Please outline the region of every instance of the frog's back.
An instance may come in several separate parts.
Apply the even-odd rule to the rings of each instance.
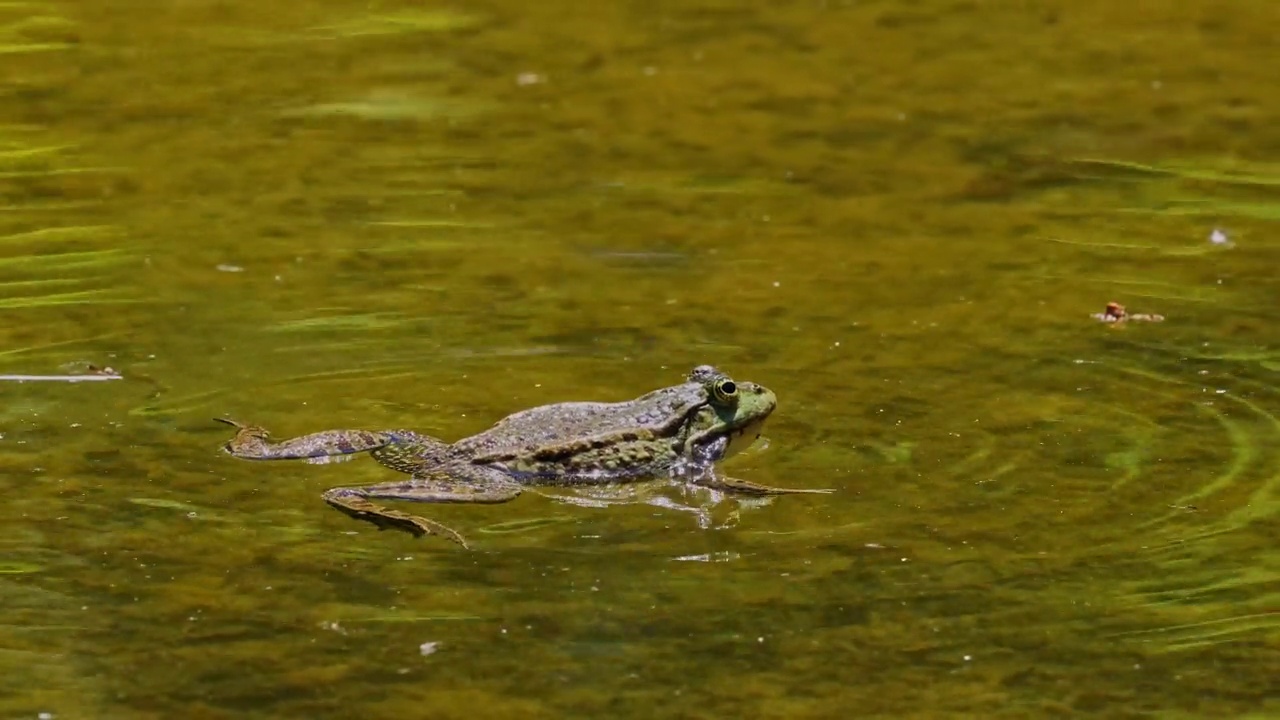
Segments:
[[[482,433],[458,441],[454,446],[455,450],[476,456],[495,454],[523,453],[564,443],[591,443],[594,438],[607,439],[622,433],[633,433],[646,436],[659,436],[683,419],[688,410],[699,402],[698,387],[685,385],[657,390],[634,400],[612,403],[590,402],[566,402],[532,408],[512,414]]]

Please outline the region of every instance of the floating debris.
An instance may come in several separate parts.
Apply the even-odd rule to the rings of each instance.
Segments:
[[[99,366],[92,363],[70,363],[61,367],[65,370],[69,370],[68,374],[53,375],[33,374],[10,374],[0,375],[0,381],[24,382],[35,381],[76,382],[112,380],[119,380],[123,378],[120,372],[109,366]]]
[[[118,374],[112,375],[107,374],[93,375],[32,375],[10,374],[8,375],[0,375],[0,381],[22,382],[43,381],[68,382],[72,383],[94,381],[120,380],[124,378]]]
[[[1165,319],[1163,315],[1142,313],[1129,313],[1122,304],[1114,302],[1108,302],[1104,312],[1092,314],[1091,317],[1099,321],[1106,323],[1120,324],[1128,322],[1161,322]]]

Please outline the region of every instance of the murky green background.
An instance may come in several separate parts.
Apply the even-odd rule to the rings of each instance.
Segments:
[[[1280,705],[1280,340],[1276,328],[1280,157],[1274,0],[1032,3],[995,2],[371,3],[370,2],[0,2],[0,372],[56,374],[105,363],[126,375],[120,382],[1,384],[0,716],[76,718],[1045,717],[1274,717]],[[690,515],[641,503],[588,509],[529,494],[506,506],[428,508],[480,547],[469,554],[441,540],[378,532],[324,506],[324,487],[391,479],[372,461],[318,466],[237,462],[216,451],[228,433],[208,418],[226,414],[291,434],[338,426],[411,427],[454,440],[529,405],[569,399],[623,399],[670,383],[704,361],[773,388],[782,399],[763,446],[729,462],[731,473],[763,483],[839,488],[833,497],[784,497],[724,529],[700,529]],[[1116,330],[1088,319],[1111,299],[1168,320]],[[1235,245],[1209,243],[1220,227]]]

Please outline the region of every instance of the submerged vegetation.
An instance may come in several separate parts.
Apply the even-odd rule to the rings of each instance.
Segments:
[[[61,184],[60,176],[114,174],[118,169],[77,165],[76,147],[66,144],[43,144],[43,134],[32,129],[0,126],[0,309],[9,310],[126,301],[111,284],[111,272],[129,259],[126,231],[120,226],[108,224],[69,224],[65,219],[69,210],[82,217],[101,205],[101,201],[92,199],[94,183]]]
[[[75,45],[76,23],[56,13],[58,4],[48,2],[25,2],[20,0],[0,2],[0,56],[65,50]]]
[[[853,707],[873,716],[1265,716],[1280,630],[1280,343],[1274,331],[1280,167],[1267,158],[1278,127],[1263,121],[1272,66],[1259,61],[1275,6],[1249,0],[1182,27],[1185,5],[1089,3],[1055,14],[1025,4],[757,3],[684,5],[359,2],[90,3],[0,1],[0,363],[3,536],[0,542],[0,715],[7,717],[408,717],[562,717],[569,715],[828,717]],[[509,413],[557,401],[624,398],[705,361],[775,388],[780,404],[761,441],[724,468],[772,484],[840,488],[823,503],[778,503],[738,525],[727,504],[699,528],[684,491],[536,493],[504,506],[428,508],[484,538],[485,552],[467,555],[356,525],[324,507],[322,489],[387,479],[369,459],[322,467],[232,462],[214,416],[295,429],[405,427],[444,438],[466,437]],[[1089,317],[1114,301],[1165,321],[1102,324]],[[117,382],[30,382],[112,367]]]

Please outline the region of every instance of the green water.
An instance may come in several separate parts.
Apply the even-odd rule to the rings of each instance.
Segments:
[[[121,382],[1,384],[0,718],[428,718],[1274,717],[1280,704],[1280,334],[1276,329],[1280,155],[1272,0],[1068,4],[928,2],[684,3],[0,2],[0,374],[65,374],[95,363],[120,370]],[[292,434],[333,427],[408,427],[455,440],[529,405],[572,399],[622,400],[674,382],[700,362],[767,385],[781,397],[764,444],[729,462],[732,474],[765,484],[839,489],[744,510],[735,526],[703,530],[690,514],[640,503],[588,508],[533,494],[503,506],[431,506],[429,515],[466,533],[478,550],[371,529],[324,506],[324,488],[393,478],[369,460],[326,466],[244,463],[219,454],[225,414]],[[1089,320],[1109,299],[1168,320],[1114,329]]]

